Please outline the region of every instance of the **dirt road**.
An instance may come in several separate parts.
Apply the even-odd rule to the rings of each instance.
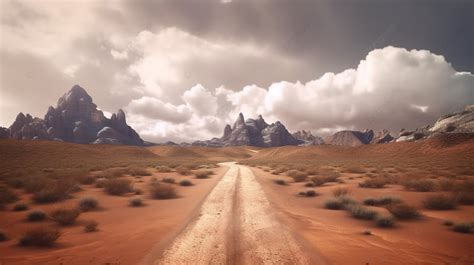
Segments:
[[[302,247],[282,223],[278,221],[269,202],[251,170],[247,167],[231,163],[226,163],[230,168],[208,196],[202,205],[199,216],[189,224],[185,229],[171,244],[164,252],[161,258],[155,261],[154,264],[315,264],[314,259],[305,254]]]

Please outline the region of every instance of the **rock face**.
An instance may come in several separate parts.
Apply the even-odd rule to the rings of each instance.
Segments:
[[[77,143],[97,143],[139,145],[143,145],[144,143],[137,133],[126,123],[125,114],[121,109],[109,119],[105,117],[102,111],[98,110],[92,99],[82,87],[75,85],[69,91],[59,98],[56,108],[50,106],[43,120],[39,118],[34,118],[28,114],[26,116],[22,113],[18,114],[16,120],[8,129],[10,138],[17,139],[31,139],[58,140]]]
[[[249,119],[245,120],[243,115],[241,112],[232,127],[229,125],[225,125],[223,136],[220,138],[216,138],[206,141],[197,141],[192,144],[194,145],[209,146],[241,146],[243,145],[265,147],[272,147],[288,145],[297,145],[304,142],[293,137],[287,130],[283,124],[278,121],[272,124],[267,124],[261,115],[256,119]]]
[[[302,131],[298,131],[292,134],[294,138],[303,142],[301,145],[307,146],[312,145],[320,145],[325,143],[322,137],[312,135],[311,131],[300,130]]]
[[[345,130],[338,132],[331,136],[326,139],[326,143],[333,145],[348,146],[357,146],[366,144],[370,144],[373,138],[374,138],[374,134],[372,130],[367,130],[363,132],[359,131]]]
[[[390,133],[389,131],[384,129],[384,130],[377,132],[372,139],[370,143],[373,144],[380,144],[392,142],[394,139],[394,138]]]

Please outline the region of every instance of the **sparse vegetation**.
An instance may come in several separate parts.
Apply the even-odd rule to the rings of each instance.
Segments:
[[[95,183],[96,179],[96,177],[88,174],[89,175],[81,175],[75,178],[80,184],[86,185],[90,185]]]
[[[149,171],[144,168],[136,167],[129,167],[127,170],[130,175],[133,176],[149,176],[152,174]]]
[[[440,194],[438,195],[432,195],[426,198],[423,202],[424,206],[428,209],[435,210],[446,210],[455,209],[456,207],[456,202],[455,198],[450,196]]]
[[[404,203],[397,203],[399,204],[394,204],[387,206],[387,210],[394,216],[399,219],[412,219],[419,218],[421,215],[418,210],[414,207],[406,204]]]
[[[19,204],[15,204],[13,208],[13,211],[24,211],[28,209],[28,205],[25,203],[17,203]]]
[[[12,203],[18,200],[18,196],[13,192],[13,190],[5,186],[0,186],[0,207],[4,205],[5,204]]]
[[[372,235],[372,232],[369,230],[365,230],[361,233],[364,235]]]
[[[179,184],[181,186],[192,186],[193,184],[190,180],[184,179],[180,181]]]
[[[309,197],[314,197],[318,195],[314,190],[305,190],[307,191],[302,191],[298,193],[300,196]]]
[[[60,233],[58,229],[46,226],[34,228],[27,230],[21,238],[20,237],[19,244],[23,246],[50,247],[53,246],[56,240],[60,237]]]
[[[177,197],[177,193],[174,187],[173,187],[169,185],[165,185],[157,183],[152,183],[150,186],[150,193],[152,198],[155,199],[172,199]]]
[[[1,230],[0,231],[0,242],[5,241],[9,238],[8,237],[5,231]]]
[[[30,211],[27,215],[27,221],[34,222],[41,221],[46,219],[46,213],[44,211],[40,210],[32,210],[34,211]]]
[[[393,227],[395,223],[395,220],[393,216],[389,215],[387,216],[378,216],[375,221],[377,226],[380,227],[388,228],[389,227]]]
[[[86,221],[84,225],[84,231],[87,232],[93,232],[97,231],[98,223],[97,221],[93,220],[88,220],[90,221]]]
[[[334,189],[333,190],[332,192],[335,197],[338,197],[348,195],[352,192],[351,191],[349,188],[345,187],[338,187]]]
[[[408,190],[416,191],[421,192],[429,192],[434,190],[435,185],[433,181],[425,179],[419,179],[415,180],[410,180],[404,183],[405,188]]]
[[[76,219],[78,218],[80,214],[80,210],[73,208],[74,209],[61,208],[63,209],[58,209],[53,211],[50,215],[53,220],[59,224],[63,226],[71,225],[75,223]]]
[[[350,205],[347,209],[354,218],[368,220],[372,220],[376,218],[377,216],[377,212],[366,207],[360,205],[354,204],[356,205]]]
[[[68,178],[64,179],[54,180],[51,181],[43,187],[37,190],[33,191],[33,200],[38,203],[51,203],[64,200],[69,198],[71,193],[75,191],[79,190],[76,182],[73,179]]]
[[[389,196],[383,196],[385,197],[375,198],[368,198],[364,199],[363,204],[370,206],[376,206],[387,205],[395,203],[399,203],[402,201],[398,198]]]
[[[179,174],[184,176],[189,175],[191,174],[191,170],[187,167],[183,166],[180,166],[175,169],[178,174],[179,172]]]
[[[83,197],[85,198],[81,198],[78,205],[80,210],[83,211],[89,211],[97,209],[99,207],[99,203],[97,199],[93,197]]]
[[[359,186],[365,188],[384,188],[387,183],[387,181],[385,178],[379,177],[374,177],[376,178],[367,179],[362,182],[359,183]]]
[[[112,195],[118,195],[116,196],[122,195],[133,191],[130,180],[122,178],[118,178],[116,179],[108,179],[104,184],[104,188],[106,192]]]
[[[175,184],[176,182],[177,181],[173,178],[169,177],[164,177],[162,180],[162,182],[171,184]]]
[[[275,184],[282,185],[288,185],[286,181],[282,179],[277,179],[273,181]]]
[[[471,233],[473,229],[473,223],[457,223],[452,226],[452,230],[456,232],[463,233]]]
[[[450,220],[445,220],[444,222],[443,220],[443,225],[448,226],[453,226],[454,224],[454,222]]]
[[[139,207],[144,205],[142,199],[138,197],[136,197],[129,200],[129,205],[133,207]]]
[[[339,199],[333,198],[331,198],[327,200],[326,199],[325,204],[324,203],[326,209],[337,210],[339,210],[344,209],[344,205]]]
[[[352,167],[347,167],[344,171],[348,173],[356,173],[361,174],[366,172],[366,170],[361,167],[357,166],[350,166]]]
[[[209,176],[213,174],[213,171],[207,170],[203,170],[199,171],[194,173],[194,174],[196,178],[201,179],[205,179],[211,177]]]
[[[291,170],[288,172],[288,176],[292,178],[294,182],[302,182],[306,180],[307,178],[307,174],[304,172],[297,170]]]
[[[166,166],[158,166],[157,169],[157,171],[163,173],[167,173],[172,172],[172,169],[170,167]]]

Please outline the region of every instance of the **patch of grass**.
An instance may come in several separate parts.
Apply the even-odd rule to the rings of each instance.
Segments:
[[[404,183],[404,185],[405,189],[413,191],[424,192],[428,192],[433,191],[435,187],[435,183],[433,181],[424,179],[420,179],[418,180],[410,180]]]
[[[28,209],[29,208],[27,204],[25,203],[18,203],[14,205],[13,210],[14,211],[24,211]]]
[[[40,210],[31,210],[27,215],[27,221],[34,222],[41,221],[46,219],[46,213],[44,211]]]
[[[347,207],[347,209],[354,218],[359,219],[370,220],[374,220],[377,216],[377,212],[366,207],[359,205],[352,205],[349,207]]]
[[[65,226],[74,224],[76,220],[79,216],[80,215],[80,211],[79,210],[74,208],[73,209],[61,208],[63,209],[58,209],[53,211],[50,215],[52,219],[60,225]]]
[[[199,179],[205,179],[211,177],[209,176],[213,174],[213,171],[207,170],[200,170],[202,171],[198,171],[194,173],[195,177]]]
[[[429,196],[423,201],[423,205],[428,209],[435,210],[446,210],[455,209],[457,205],[456,206],[456,201],[454,197],[438,194],[440,195],[433,195]]]
[[[186,176],[191,174],[191,170],[187,167],[183,166],[180,166],[175,169],[177,173],[179,173],[181,175]]]
[[[375,198],[368,198],[364,199],[363,204],[370,206],[376,206],[387,205],[395,203],[399,203],[402,201],[398,198],[389,196],[383,196],[385,197]]]
[[[399,203],[397,204],[387,205],[387,210],[394,216],[399,219],[415,219],[420,217],[421,215],[418,210],[414,207],[406,204],[404,203]]]
[[[181,186],[192,186],[193,184],[190,180],[184,179],[180,181],[179,184]]]
[[[276,179],[272,181],[275,182],[273,183],[280,185],[288,185],[286,181],[282,179]]]
[[[136,167],[129,167],[127,170],[130,175],[133,176],[148,176],[152,175],[151,172],[150,172],[144,168]]]
[[[375,222],[378,227],[385,227],[383,228],[393,227],[395,223],[395,220],[393,216],[389,215],[387,216],[379,216],[377,217]]]
[[[85,197],[80,199],[79,204],[78,206],[81,211],[88,211],[95,210],[99,207],[99,203],[97,199],[93,197]]]
[[[318,195],[314,190],[305,190],[307,191],[302,191],[298,193],[300,196],[307,197],[314,197]]]
[[[103,178],[108,179],[121,177],[127,174],[127,169],[123,168],[110,168],[106,170],[104,170],[102,171],[97,174],[97,178]]]
[[[288,172],[288,176],[292,178],[294,182],[302,182],[306,180],[307,178],[307,173],[297,170],[291,170]]]
[[[338,197],[348,195],[352,192],[349,188],[345,187],[338,187],[334,189],[333,188],[332,192],[335,197]]]
[[[176,182],[176,180],[174,178],[170,177],[164,177],[162,180],[162,182],[171,184],[175,184]]]
[[[20,239],[18,243],[22,246],[50,247],[53,246],[56,241],[60,236],[60,233],[58,229],[46,226],[41,227],[33,228],[26,231]]]
[[[10,188],[6,186],[0,186],[0,206],[4,205],[5,204],[12,203],[18,200],[18,197],[14,191]]]
[[[359,186],[365,188],[384,188],[387,183],[387,180],[384,178],[380,177],[377,177],[373,178],[365,180],[364,181],[359,183]]]
[[[150,193],[152,198],[155,199],[172,199],[177,197],[177,193],[174,187],[173,187],[169,185],[164,185],[157,183],[152,183],[150,186]]]
[[[33,200],[38,203],[51,203],[61,201],[69,198],[73,192],[79,190],[76,182],[72,179],[60,179],[49,182],[47,186],[45,186],[39,190],[33,192]]]
[[[121,178],[116,178],[118,179],[111,179],[107,180],[104,184],[104,188],[106,192],[112,195],[117,195],[117,196],[125,194],[133,191],[130,180]]]
[[[452,226],[452,230],[456,232],[463,233],[471,233],[473,229],[473,224],[471,223],[457,223]]]
[[[140,207],[144,205],[142,199],[138,197],[136,197],[129,200],[129,205],[133,207]]]
[[[331,199],[326,200],[324,204],[325,209],[338,210],[344,209],[344,205],[339,199],[333,198],[329,198]]]
[[[99,224],[97,221],[93,220],[88,220],[90,221],[86,221],[84,225],[84,231],[87,232],[96,232],[97,230],[97,228]]]

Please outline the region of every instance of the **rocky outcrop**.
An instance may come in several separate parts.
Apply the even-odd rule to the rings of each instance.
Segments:
[[[298,140],[291,135],[283,124],[278,121],[272,124],[267,124],[261,115],[256,119],[249,119],[245,120],[243,115],[241,112],[232,126],[228,125],[225,126],[223,136],[220,138],[215,138],[205,141],[197,141],[192,144],[194,145],[218,147],[221,146],[240,146],[245,145],[249,146],[270,147],[289,145],[297,145],[302,143],[302,141]]]
[[[392,142],[394,139],[394,138],[390,133],[389,131],[384,129],[376,133],[375,134],[373,138],[370,142],[372,144],[380,144]]]
[[[0,139],[8,139],[9,137],[9,132],[7,128],[3,127],[0,126]]]
[[[56,107],[49,107],[44,119],[34,118],[30,114],[25,115],[20,113],[13,124],[8,129],[10,138],[17,139],[33,139],[56,140],[78,143],[115,144],[143,145],[144,143],[137,133],[126,123],[125,113],[120,110],[109,119],[104,116],[103,112],[99,110],[88,93],[82,87],[75,85],[59,99]]]
[[[319,145],[324,144],[324,141],[322,137],[312,135],[311,131],[300,130],[302,131],[298,131],[292,134],[294,138],[303,142],[301,145],[307,146],[312,145]]]
[[[344,130],[338,132],[331,136],[326,139],[326,144],[345,146],[357,146],[361,145],[370,144],[373,138],[374,138],[374,134],[372,130],[367,130],[363,132],[359,131],[348,130]]]

